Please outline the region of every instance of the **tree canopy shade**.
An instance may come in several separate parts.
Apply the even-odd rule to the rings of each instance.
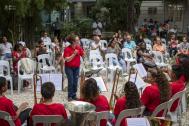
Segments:
[[[1,33],[0,34],[5,34],[10,33],[9,31],[13,31],[13,35],[16,39],[19,33],[20,32],[16,31],[18,28],[17,24],[22,24],[22,26],[24,29],[24,31],[26,31],[30,37],[30,38],[34,37],[30,34],[34,33],[35,27],[40,27],[41,25],[41,21],[40,12],[43,10],[49,11],[49,12],[53,10],[60,10],[64,8],[67,4],[67,0],[0,0],[0,31]]]
[[[95,9],[97,11],[93,11],[98,15],[98,13],[99,13],[97,8],[101,8],[106,7],[109,12],[107,16],[105,17],[109,19],[108,22],[106,22],[108,26],[111,30],[122,30],[132,32],[134,32],[134,26],[137,21],[138,17],[140,13],[140,7],[142,0],[103,0],[101,1],[99,0],[98,4]]]

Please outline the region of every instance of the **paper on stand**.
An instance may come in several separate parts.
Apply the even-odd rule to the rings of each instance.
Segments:
[[[131,74],[130,77],[130,81],[136,84],[137,88],[138,89],[143,88],[146,84],[140,76],[141,75],[137,75],[137,76],[136,78],[136,74]]]
[[[42,84],[46,82],[53,82],[55,86],[55,90],[62,90],[62,74],[42,74],[38,75],[41,76],[42,80]],[[41,90],[40,81],[39,79],[37,82],[37,91],[39,92]]]
[[[145,118],[127,118],[127,126],[150,126],[149,121]]]
[[[62,90],[62,74],[50,74],[50,81],[54,83],[55,86],[55,90],[60,91]]]
[[[100,91],[105,92],[107,92],[107,89],[105,84],[102,78],[103,77],[93,77],[93,79],[95,79],[97,83],[98,88],[99,86]]]
[[[142,78],[147,77],[147,72],[142,63],[138,64],[135,64],[134,66],[135,70],[136,68],[139,74]]]

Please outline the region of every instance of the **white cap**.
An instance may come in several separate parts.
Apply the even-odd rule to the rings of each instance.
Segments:
[[[25,42],[21,41],[19,41],[19,45],[20,44],[25,47],[26,46]]]

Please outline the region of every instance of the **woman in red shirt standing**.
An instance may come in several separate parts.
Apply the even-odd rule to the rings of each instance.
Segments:
[[[124,94],[126,95],[118,99],[115,105],[114,112],[114,113],[116,120],[121,112],[122,111],[126,109],[128,109],[139,108],[141,105],[139,95],[138,90],[136,86],[133,82],[128,81],[125,85],[124,90]],[[124,119],[123,121],[122,119],[121,126],[126,126]]]
[[[72,44],[71,45],[65,48],[63,58],[64,56],[65,62],[65,72],[67,76],[68,80],[68,99],[69,101],[77,99],[76,97],[77,87],[78,80],[79,76],[80,62],[80,57],[84,56],[84,52],[82,48],[80,46],[80,40],[78,36],[76,35],[71,35],[71,36],[68,41]]]
[[[171,95],[171,88],[167,79],[165,75],[161,70],[157,68],[157,69],[152,71],[151,74],[151,76],[155,79],[153,80],[154,82],[150,85],[152,86],[147,86],[144,90],[142,94],[141,99],[142,104],[146,107],[146,109],[144,113],[144,115],[149,116],[151,115],[157,106],[164,102],[168,101],[170,99]],[[160,116],[161,116],[161,114],[157,114]]]
[[[8,118],[14,122],[15,126],[21,126],[21,124],[22,124],[29,118],[29,114],[31,110],[30,108],[26,109],[28,107],[28,103],[26,102],[23,103],[17,108],[10,99],[7,98],[4,94],[7,90],[7,83],[6,78],[2,77],[0,77],[0,110],[3,111],[4,111],[10,114],[10,117],[6,117]],[[9,126],[9,124],[4,120],[0,119],[0,126]]]
[[[94,111],[98,112],[105,111],[110,111],[110,109],[108,101],[106,97],[102,95],[100,95],[99,90],[99,86],[98,88],[97,83],[95,79],[91,78],[90,78],[86,80],[83,85],[82,90],[81,88],[82,98],[79,100],[88,102],[96,106],[96,110]],[[100,125],[101,126],[106,126],[107,121],[105,120],[101,120]]]

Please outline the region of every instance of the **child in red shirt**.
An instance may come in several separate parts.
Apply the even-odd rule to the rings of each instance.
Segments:
[[[114,113],[116,120],[121,112],[122,111],[126,109],[140,108],[139,107],[141,106],[139,95],[138,90],[136,86],[133,82],[128,81],[125,85],[124,90],[124,94],[126,95],[122,97],[117,100],[114,110]],[[123,119],[120,126],[126,126],[125,122],[125,118],[124,121]]]
[[[22,103],[18,108],[16,111],[16,108],[12,101],[4,96],[4,94],[7,90],[7,83],[6,78],[2,77],[0,77],[0,110],[6,112],[8,112],[9,113],[11,117],[9,118],[14,121],[15,126],[21,126],[29,116],[30,109],[26,109],[28,105],[28,103],[26,102]],[[9,126],[8,122],[4,120],[0,119],[0,126]]]
[[[151,70],[151,75],[154,79],[154,83],[152,83],[152,85],[145,88],[142,94],[141,99],[142,104],[146,107],[146,109],[144,113],[144,115],[149,116],[151,115],[158,105],[160,105],[160,104],[169,100],[171,96],[171,89],[168,81],[165,75],[161,70],[157,68],[156,70],[152,71]],[[161,113],[160,113],[157,115],[161,117]]]
[[[42,98],[41,103],[37,104],[34,105],[33,109],[30,114],[30,121],[32,124],[32,116],[35,115],[59,115],[63,116],[64,120],[67,120],[67,114],[63,104],[55,103],[53,103],[52,99],[54,95],[55,91],[55,87],[53,83],[51,82],[47,82],[43,84],[41,88],[41,92]],[[42,124],[37,124],[37,126],[42,126]]]
[[[99,88],[98,88],[96,80],[92,78],[87,79],[84,83],[82,89],[81,87],[81,92],[82,96],[80,100],[88,102],[96,106],[96,110],[94,111],[98,112],[105,111],[110,111],[110,109],[108,101],[106,97],[102,95],[99,94]],[[100,125],[101,126],[106,126],[107,122],[106,120],[101,120]]]

